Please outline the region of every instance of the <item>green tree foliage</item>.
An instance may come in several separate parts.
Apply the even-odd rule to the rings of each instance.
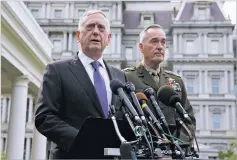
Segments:
[[[236,155],[237,147],[237,141],[233,142],[232,142],[229,147],[226,151],[220,151],[218,154],[219,159],[235,160],[237,159],[237,153]]]

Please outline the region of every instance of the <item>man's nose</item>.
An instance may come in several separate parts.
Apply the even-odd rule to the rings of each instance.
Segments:
[[[156,45],[157,49],[158,50],[162,50],[162,46],[161,42],[158,42],[157,47]]]
[[[98,35],[99,30],[97,25],[95,25],[93,32],[94,35]]]

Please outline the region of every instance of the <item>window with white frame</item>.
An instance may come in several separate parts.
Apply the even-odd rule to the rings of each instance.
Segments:
[[[221,125],[222,119],[222,113],[221,109],[217,108],[215,108],[214,110],[213,108],[212,115],[212,128],[215,129],[220,129],[223,127],[221,126],[222,124]]]
[[[60,40],[53,40],[53,51],[56,52],[61,52],[62,50],[62,41]]]
[[[212,54],[217,54],[219,51],[219,41],[217,40],[211,40],[211,44],[210,51]]]
[[[212,92],[213,94],[217,94],[221,91],[219,91],[220,83],[220,78],[214,77],[212,77]]]
[[[36,19],[40,17],[39,14],[39,9],[31,9],[31,12],[34,18]]]
[[[143,23],[144,25],[148,25],[151,24],[151,16],[144,16],[143,19]]]
[[[193,104],[193,109],[194,115],[196,119],[197,122],[201,122],[200,117],[201,119],[200,115],[201,117],[200,112],[200,107],[198,106],[194,106]],[[202,124],[201,123],[197,123],[196,126],[196,128],[197,130],[201,129],[202,125],[201,127]]]
[[[55,9],[54,12],[54,17],[55,19],[59,19],[63,18],[62,9]]]
[[[191,94],[195,93],[194,92],[194,77],[188,77],[187,80],[187,92]]]
[[[207,17],[207,13],[206,8],[199,8],[198,11],[198,16],[199,20],[205,20]]]
[[[194,40],[186,40],[186,53],[190,53],[188,54],[192,53],[195,53],[195,44]]]
[[[103,13],[104,13],[108,20],[109,19],[110,21],[110,10],[108,9],[101,9]]]
[[[167,60],[168,59],[170,55],[169,54],[169,47],[166,47],[164,60]]]
[[[80,18],[84,15],[85,11],[85,9],[78,9],[77,12],[77,17]]]
[[[126,60],[132,60],[133,58],[133,47],[125,47],[125,54]]]

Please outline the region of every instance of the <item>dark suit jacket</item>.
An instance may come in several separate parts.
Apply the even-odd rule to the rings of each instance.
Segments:
[[[82,125],[86,118],[90,116],[100,118],[105,118],[104,114],[101,107],[100,103],[93,85],[84,67],[78,57],[77,55],[73,59],[61,61],[57,61],[47,65],[44,73],[41,87],[39,93],[37,105],[37,109],[35,115],[35,125],[39,132],[45,136],[51,141],[53,142],[51,148],[51,153],[50,157],[54,159],[65,159],[76,158],[71,150],[75,151],[76,144],[74,142]],[[126,82],[125,73],[117,69],[105,64],[107,70],[109,74],[110,80],[114,79],[118,79],[124,83]],[[112,95],[112,104],[119,106],[120,101],[116,95]]]
[[[158,103],[165,117],[167,122],[172,128],[176,128],[176,122],[175,120],[178,115],[177,114],[174,108],[169,107],[163,104],[158,100],[157,96],[157,92],[160,87],[164,85],[168,85],[169,81],[168,78],[176,79],[175,80],[177,84],[178,82],[181,88],[181,92],[178,92],[179,95],[181,99],[181,103],[184,108],[189,115],[195,128],[196,124],[196,121],[194,116],[192,107],[189,102],[186,91],[185,86],[181,77],[169,71],[166,71],[161,68],[161,71],[159,75],[160,79],[159,80],[159,85],[157,86],[155,82],[149,73],[144,67],[141,63],[138,66],[130,68],[124,69],[126,76],[128,81],[132,82],[135,86],[136,90],[136,92],[143,92],[144,89],[148,87],[152,87],[154,90],[155,96]],[[181,129],[181,130],[178,134],[180,139],[186,142],[190,142],[193,140],[188,137],[188,136],[187,132],[185,130]],[[190,130],[192,131],[196,130],[189,124],[187,124]],[[155,109],[149,105],[151,110],[156,114]]]

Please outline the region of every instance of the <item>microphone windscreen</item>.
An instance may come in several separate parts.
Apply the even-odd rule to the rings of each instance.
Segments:
[[[119,80],[118,79],[114,79],[110,81],[110,87],[113,93],[117,95],[118,94],[117,91],[118,88],[124,88],[124,84]]]
[[[136,93],[136,96],[138,100],[144,100],[148,101],[148,100],[145,94],[141,92],[137,92],[139,93]]]
[[[160,101],[166,105],[171,105],[176,101],[180,101],[180,99],[176,91],[171,87],[167,85],[163,85],[165,86],[160,87],[157,94],[158,94],[158,98]]]
[[[125,142],[126,143],[122,143],[120,146],[120,151],[121,159],[129,159],[132,160],[130,159],[135,160],[137,159],[136,156],[136,155],[133,149],[131,144]]]

